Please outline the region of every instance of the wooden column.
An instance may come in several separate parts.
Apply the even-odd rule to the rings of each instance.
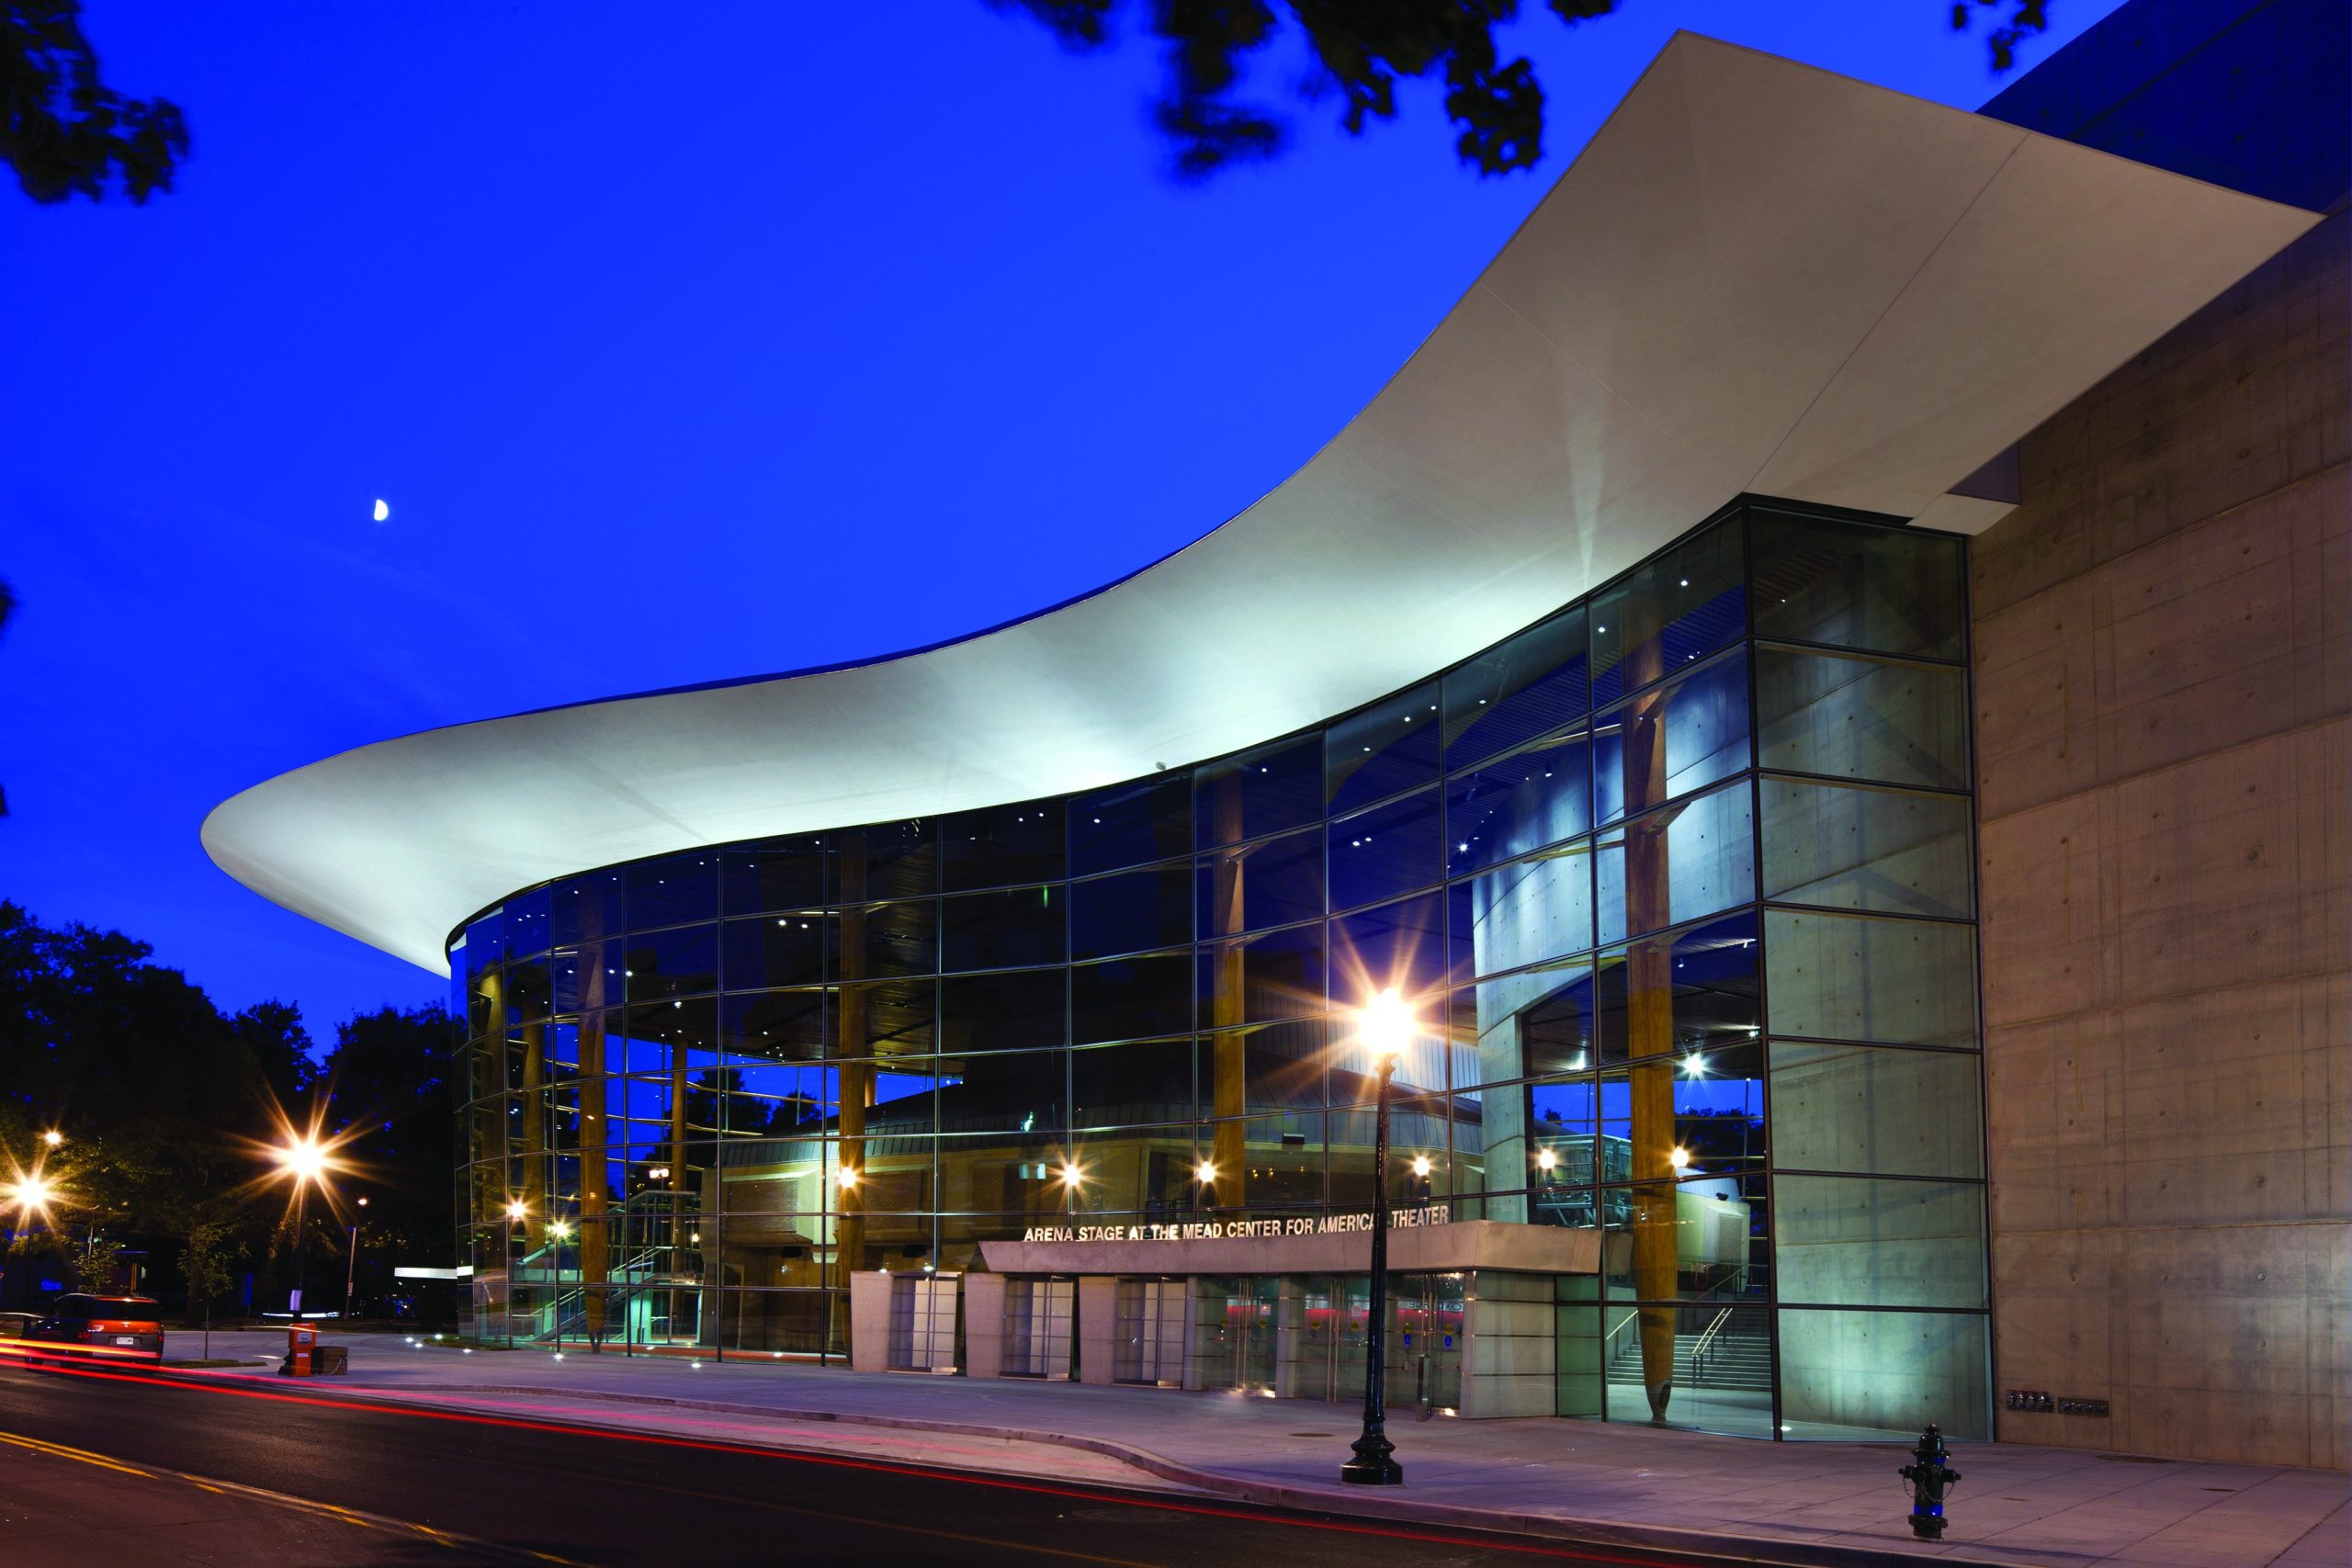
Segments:
[[[1675,1134],[1671,944],[1635,941],[1626,961],[1632,1177],[1639,1183],[1671,1183]],[[1672,1186],[1645,1185],[1636,1190],[1633,1221],[1634,1281],[1637,1298],[1653,1303],[1674,1300],[1677,1284],[1677,1202]],[[1629,818],[1663,801],[1666,786],[1665,693],[1653,691],[1619,711],[1624,808]],[[1624,881],[1628,932],[1652,931],[1671,919],[1668,819],[1662,816],[1624,829]],[[1657,1303],[1637,1309],[1644,1383],[1655,1419],[1663,1419],[1672,1393],[1677,1308]],[[1661,612],[1655,598],[1642,593],[1624,604],[1626,655],[1623,667],[1626,687],[1640,686],[1663,675]]]

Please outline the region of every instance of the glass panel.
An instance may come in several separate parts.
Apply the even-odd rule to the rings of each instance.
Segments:
[[[544,888],[509,897],[502,910],[503,950],[509,960],[526,958],[546,952],[550,943],[549,891]]]
[[[1960,670],[1759,647],[1756,653],[1758,759],[1763,768],[1955,790],[1970,789],[1966,679]]]
[[[1334,815],[1433,781],[1438,774],[1441,732],[1437,682],[1431,682],[1330,724],[1326,736],[1327,810]]]
[[[1963,595],[1964,540],[1911,528],[1809,519],[1757,506],[1750,511],[1755,563],[1756,635],[1953,660],[1964,658],[1966,616]]]
[[[718,937],[716,925],[707,925],[629,935],[623,966],[631,1001],[717,990]]]
[[[1066,1075],[1073,1055],[1065,1050],[987,1054],[965,1059],[947,1076],[958,1081],[943,1084],[940,1093],[942,1132],[1046,1133],[1068,1128]],[[1039,1180],[1049,1174],[1040,1170]]]
[[[1204,1025],[1222,1026],[1318,1013],[1325,1008],[1325,957],[1322,924],[1317,924],[1242,937],[1200,948],[1197,957],[1197,979],[1200,1016]]]
[[[622,868],[625,883],[628,925],[632,931],[714,919],[718,911],[718,855],[713,850],[639,863]]]
[[[1920,795],[1881,788],[1826,784],[1768,778],[1759,782],[1763,812],[1764,894],[1768,899],[1860,910],[1966,919],[1973,915],[1970,803],[1965,797]]]
[[[1072,966],[1070,972],[1073,1041],[1081,1043],[1189,1032],[1193,1027],[1192,975],[1194,956],[1189,951],[1141,955]]]
[[[1766,932],[1772,1031],[1777,1034],[1973,1048],[1978,1044],[1973,926],[1774,910],[1767,913]]]
[[[1206,1114],[1229,1120],[1248,1113],[1319,1111],[1327,1104],[1326,1075],[1330,1055],[1330,1028],[1322,1018],[1212,1033],[1200,1040],[1196,1081],[1201,1103]],[[1232,1163],[1221,1149],[1216,1159],[1220,1168]]]
[[[943,877],[946,891],[956,891],[1057,880],[1066,874],[1062,805],[1057,800],[1023,803],[952,815],[941,820]]]
[[[1603,942],[1695,919],[1755,899],[1755,881],[1750,790],[1744,782],[1678,805],[1671,805],[1602,835],[1596,857],[1598,935]]]
[[[1659,1054],[1709,1053],[1752,1042],[1760,1035],[1762,1023],[1756,917],[1746,912],[1689,931],[1651,939],[1600,957],[1597,986],[1602,1058],[1611,1064]],[[1641,998],[1663,995],[1667,1005],[1655,1010]]]
[[[942,1050],[950,1052],[1010,1050],[1066,1043],[1066,970],[1051,969],[949,978],[941,982],[940,1027]]]
[[[1587,632],[1584,608],[1577,605],[1510,638],[1443,677],[1446,766],[1455,769],[1563,728],[1587,712]]]
[[[934,1047],[935,986],[929,979],[891,979],[836,987],[827,999],[832,1015],[826,1032],[834,1055],[891,1057],[928,1055]]]
[[[803,911],[731,920],[724,923],[723,961],[727,985],[730,990],[749,990],[819,983],[824,978],[830,922],[823,914]]]
[[[552,1011],[552,994],[549,961],[545,954],[510,960],[503,974],[509,1022],[543,1019]]]
[[[947,897],[942,901],[942,966],[949,972],[1056,964],[1065,961],[1067,912],[1057,886],[1017,887],[998,892]]]
[[[622,882],[618,871],[603,871],[553,885],[550,889],[551,942],[560,944],[592,941],[621,934],[625,928]],[[479,957],[484,951],[469,935],[467,948]]]
[[[1071,957],[1085,959],[1189,942],[1193,933],[1194,872],[1190,861],[1144,870],[1076,882],[1069,886]]]
[[[1597,716],[1592,736],[1594,808],[1600,820],[1608,821],[1687,794],[1747,769],[1750,755],[1747,660],[1736,653]]]
[[[1938,1423],[1947,1438],[1987,1439],[1992,1436],[1988,1320],[1980,1314],[1785,1310],[1777,1314],[1783,1434],[1797,1438],[1913,1438],[1928,1422]]]
[[[1590,1070],[1595,1064],[1594,982],[1589,965],[1579,964],[1519,973],[1454,992],[1453,1016],[1453,1057],[1451,1080],[1455,1086],[1506,1082],[1523,1077]]]
[[[722,1032],[727,1049],[732,1054],[772,1060],[819,1060],[824,1055],[825,997],[821,991],[810,990],[726,997],[721,1005]]]
[[[1531,964],[1589,949],[1593,945],[1590,844],[1578,842],[1540,857],[1508,865],[1451,886],[1451,936],[1454,977],[1464,979]]]
[[[1330,923],[1331,986],[1335,997],[1363,998],[1391,989],[1414,1001],[1442,987],[1447,978],[1442,939],[1443,905],[1439,895],[1430,894],[1363,911]]]
[[[1761,1179],[1713,1178],[1679,1182],[1657,1182],[1600,1189],[1597,1203],[1603,1227],[1602,1270],[1611,1298],[1686,1303],[1689,1310],[1661,1314],[1647,1327],[1673,1325],[1674,1348],[1687,1353],[1716,1313],[1736,1303],[1763,1303],[1769,1295],[1768,1272],[1771,1256]],[[1656,1372],[1659,1348],[1654,1343],[1642,1348]]]
[[[838,933],[833,944],[836,977],[854,979],[896,975],[928,975],[936,969],[938,905],[931,899],[913,900],[845,908],[825,917],[837,924]]]
[[[1978,1307],[1985,1304],[1984,1189],[1978,1184],[1783,1174],[1775,1180],[1777,1245],[1782,1301],[1840,1305]]]
[[[1471,871],[1589,831],[1591,822],[1590,738],[1580,734],[1568,739],[1502,757],[1476,771],[1457,776],[1447,785],[1446,827],[1449,875]]]
[[[1153,776],[1076,797],[1069,808],[1071,874],[1080,875],[1184,855],[1191,850],[1192,778],[1189,770]]]
[[[1742,570],[1739,524],[1736,517],[1638,568],[1600,596],[1592,604],[1592,700],[1596,707],[1670,675],[1747,636],[1747,588]]]
[[[1439,794],[1429,791],[1330,823],[1328,829],[1330,906],[1335,911],[1378,900],[1440,881],[1442,863]]]
[[[1214,852],[1201,860],[1198,872],[1199,935],[1204,939],[1320,918],[1325,910],[1325,837],[1321,831],[1312,830]]]
[[[1265,836],[1317,821],[1323,815],[1324,742],[1320,731],[1202,765],[1195,773],[1196,848],[1204,849]]]
[[[821,841],[813,837],[774,840],[728,849],[720,853],[723,907],[728,914],[749,914],[813,908],[825,902],[825,859]]]
[[[1070,1056],[1077,1127],[1091,1129],[1189,1122],[1193,1114],[1193,1050],[1190,1039],[1104,1046],[1073,1052]]]
[[[886,899],[922,897],[938,892],[938,846],[929,828],[922,821],[899,821],[843,829],[826,835],[829,901],[852,904]]]
[[[1770,1050],[1773,1134],[1780,1166],[1800,1169],[1967,1178],[1983,1176],[1980,1060],[1975,1055],[1774,1041]]]

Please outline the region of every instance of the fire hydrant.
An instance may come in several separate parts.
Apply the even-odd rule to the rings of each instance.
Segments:
[[[1914,1500],[1908,1521],[1916,1538],[1938,1541],[1945,1529],[1944,1501],[1947,1490],[1962,1478],[1947,1465],[1948,1453],[1937,1425],[1928,1424],[1913,1451],[1916,1463],[1899,1468],[1898,1474],[1912,1484]]]

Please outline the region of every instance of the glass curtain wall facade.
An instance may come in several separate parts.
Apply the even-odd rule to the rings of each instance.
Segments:
[[[1372,1201],[1371,1076],[1349,1015],[1393,987],[1423,1024],[1396,1075],[1390,1201],[1450,1218],[1599,1228],[1600,1274],[1555,1280],[1559,1413],[1791,1437],[1916,1429],[1923,1407],[1957,1435],[1989,1436],[1986,1270],[1962,540],[1878,521],[1749,498],[1590,596],[1408,691],[1250,751],[1071,796],[682,852],[522,890],[455,933],[449,957],[464,1020],[460,1258],[475,1267],[478,1333],[628,1350],[767,1358],[842,1353],[849,1272],[974,1269],[980,1243],[1046,1226],[1360,1213]]]

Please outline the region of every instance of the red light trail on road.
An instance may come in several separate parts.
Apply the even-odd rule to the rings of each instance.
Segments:
[[[1360,1536],[1472,1548],[1561,1560],[1658,1568],[1679,1559],[1583,1550],[1566,1545],[1473,1538],[1405,1527],[1285,1517],[1138,1495],[1094,1491],[899,1463],[562,1422],[339,1399],[322,1395],[232,1387],[207,1382],[43,1362],[38,1369],[62,1377],[154,1386],[285,1404],[567,1436],[622,1441],[684,1450],[713,1452],[950,1482],[1002,1491]]]

